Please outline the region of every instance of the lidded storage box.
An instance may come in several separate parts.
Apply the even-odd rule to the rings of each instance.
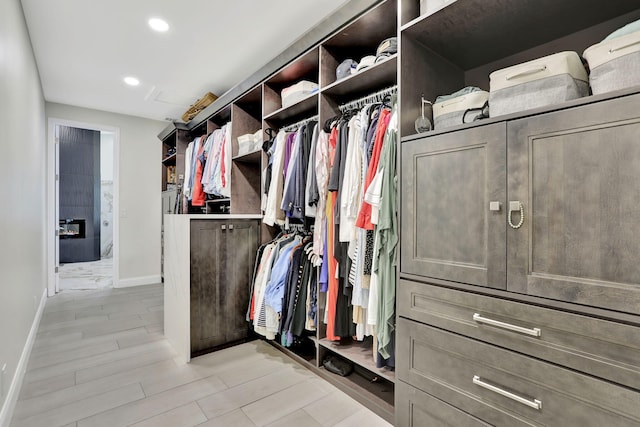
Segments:
[[[615,37],[613,34],[603,41],[584,50],[584,56],[590,66],[590,82],[593,94],[598,94],[621,89],[633,86],[640,85],[640,30]],[[627,25],[640,27],[637,20],[636,23]]]
[[[284,108],[292,105],[302,100],[318,90],[318,84],[310,81],[303,80],[284,89],[281,91],[282,107]]]
[[[589,95],[588,75],[577,53],[572,51],[558,53],[496,71],[490,74],[490,90],[489,103],[491,117],[552,105],[583,97]]]
[[[481,112],[482,108],[489,98],[489,93],[478,88],[474,87],[467,87],[450,95],[438,97],[433,105],[434,129],[443,129],[441,128],[472,122]]]

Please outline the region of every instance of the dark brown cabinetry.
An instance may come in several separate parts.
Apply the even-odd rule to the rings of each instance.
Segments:
[[[507,251],[507,277],[509,291],[637,314],[640,307],[640,240],[637,230],[640,219],[640,147],[637,137],[640,133],[640,94],[510,122],[508,126],[508,201],[519,201],[524,205],[525,220],[520,230],[508,230]]]
[[[640,305],[640,265],[635,254],[640,254],[640,239],[631,231],[640,219],[640,194],[634,189],[640,181],[640,147],[634,138],[640,131],[640,116],[633,106],[640,103],[639,94],[526,118],[483,126],[411,141],[403,144],[402,259],[402,272],[449,281],[489,287],[574,303],[635,313]]]
[[[640,426],[640,384],[640,237],[634,225],[640,220],[640,146],[636,141],[640,130],[640,88],[588,97],[561,104],[413,136],[413,121],[417,115],[416,92],[431,98],[471,84],[489,90],[488,74],[492,71],[564,50],[582,51],[616,29],[640,17],[637,3],[620,0],[600,5],[601,14],[583,8],[583,2],[519,2],[507,8],[503,1],[484,1],[481,14],[474,12],[480,1],[458,0],[429,16],[418,16],[417,1],[400,1],[401,168],[401,247],[397,310],[397,348],[396,425],[593,426]],[[562,16],[566,7],[575,11],[570,25]]]
[[[403,272],[429,277],[502,289],[506,286],[505,270],[506,226],[500,207],[491,211],[491,203],[498,203],[503,207],[506,193],[506,171],[504,167],[506,158],[506,126],[503,122],[488,126],[470,129],[462,137],[458,132],[417,140],[403,144],[402,159],[404,170],[402,177],[402,216],[401,263]]]
[[[399,350],[398,355],[404,362],[398,369],[399,380],[415,385],[435,397],[446,401],[465,412],[475,415],[494,425],[509,426],[579,426],[630,426],[640,424],[640,409],[637,404],[638,392],[581,373],[566,369],[508,350],[405,319],[398,321]]]
[[[251,280],[260,233],[259,222],[255,220],[191,220],[191,258],[190,271],[191,283],[190,288],[191,312],[191,353],[193,357],[215,347],[241,340],[247,337],[248,327],[245,318],[246,308],[251,285]]]
[[[401,278],[398,296],[398,376],[406,390],[417,389],[448,404],[493,425],[634,425],[640,422],[640,413],[629,402],[640,398],[639,320],[640,294],[639,240],[633,224],[640,219],[640,169],[640,146],[636,143],[640,127],[640,113],[632,106],[640,104],[640,93],[608,99],[587,101],[571,108],[406,141],[403,145]],[[407,413],[398,414],[399,425],[410,425]],[[398,396],[417,399],[416,391]],[[433,416],[451,408],[442,405]],[[395,402],[397,407],[407,407],[407,401]]]

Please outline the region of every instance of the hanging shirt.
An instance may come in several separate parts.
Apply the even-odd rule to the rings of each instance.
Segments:
[[[365,181],[365,188],[368,188],[372,181],[377,171],[379,159],[382,148],[385,133],[389,120],[390,112],[384,108],[380,113],[376,130],[374,146]],[[371,205],[364,200],[359,215],[356,222],[356,226],[369,230],[373,230],[374,226],[371,220]]]
[[[360,179],[362,157],[360,151],[360,144],[361,132],[358,114],[350,119],[348,126],[348,139],[347,150],[345,159],[344,176],[342,184],[342,189],[340,201],[340,225],[339,238],[340,242],[349,242],[356,240],[355,227],[355,223],[359,210],[362,190]]]
[[[205,199],[206,199],[202,184],[202,176],[204,168],[204,164],[205,160],[204,156],[205,144],[201,142],[200,148],[196,156],[194,177],[192,193],[192,206],[201,207],[205,205]],[[201,137],[200,140],[204,139],[204,137]]]
[[[281,225],[284,223],[284,215],[283,210],[279,209],[282,198],[284,157],[287,135],[284,131],[280,131],[277,135],[274,143],[275,147],[273,156],[272,177],[269,187],[263,221],[266,224],[272,226],[277,223]]]
[[[318,140],[316,146],[315,169],[318,194],[316,216],[314,224],[314,239],[313,250],[315,255],[319,256],[323,256],[324,250],[324,245],[326,237],[326,202],[328,181],[329,165],[329,135],[324,129],[319,132]]]
[[[379,299],[376,326],[377,326],[378,350],[381,356],[386,359],[392,356],[393,352],[392,334],[395,329],[396,273],[396,250],[398,241],[397,204],[397,176],[396,169],[397,133],[397,105],[394,106],[388,128],[385,133],[384,147],[380,159],[380,163],[385,172],[382,178],[382,184],[379,221],[376,230],[376,240],[378,244],[378,252],[373,255],[377,258],[378,287]]]
[[[183,193],[185,198],[189,199],[191,194],[191,187],[189,178],[191,173],[191,160],[193,155],[194,143],[192,140],[187,146],[185,153],[185,171],[183,185]]]
[[[295,207],[295,198],[297,177],[300,172],[298,163],[300,155],[302,140],[301,132],[296,132],[294,135],[294,143],[291,149],[291,155],[287,166],[282,199],[280,207],[285,213],[287,217],[301,218],[301,214]]]
[[[307,168],[306,184],[305,189],[305,216],[315,218],[317,209],[317,200],[312,200],[314,196],[318,191],[316,173],[316,154],[317,144],[319,137],[319,127],[317,122],[314,126],[313,126],[309,160]]]

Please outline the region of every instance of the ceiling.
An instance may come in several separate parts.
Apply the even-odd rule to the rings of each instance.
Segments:
[[[208,91],[219,96],[254,73],[312,27],[349,0],[235,0],[231,1],[215,0],[121,0],[99,1],[75,0],[21,0],[42,83],[45,99],[49,101],[160,120],[178,119],[188,107]],[[162,34],[151,30],[147,23],[151,17],[159,17],[169,22],[170,30]],[[122,80],[127,76],[134,76],[141,81],[138,87],[127,86]]]

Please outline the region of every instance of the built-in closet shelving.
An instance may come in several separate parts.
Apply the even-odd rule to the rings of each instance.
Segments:
[[[162,166],[161,170],[162,176],[161,182],[162,186],[161,191],[167,191],[168,175],[167,171],[168,167],[176,167],[176,182],[178,179],[179,174],[184,174],[184,154],[187,145],[190,139],[189,132],[185,126],[178,125],[162,142]],[[176,150],[174,154],[166,155],[171,148],[175,148]]]
[[[553,0],[512,2],[504,1],[457,0],[432,14],[420,16],[419,0],[400,0],[400,37],[402,65],[400,69],[401,91],[401,136],[415,135],[414,122],[420,112],[420,97],[423,93],[426,99],[434,101],[437,96],[452,93],[466,86],[476,86],[489,92],[489,74],[493,71],[566,50],[581,53],[588,47],[600,41],[614,30],[638,18],[638,2],[631,0],[621,0],[604,3],[597,1],[568,0],[559,2]],[[549,108],[561,108],[560,104]]]
[[[591,266],[614,263],[630,250],[624,239],[609,239],[614,234],[632,232],[606,213],[608,206],[629,205],[628,214],[638,211],[639,199],[617,185],[618,176],[635,177],[638,169],[628,159],[637,157],[638,111],[629,107],[639,101],[640,85],[418,134],[413,125],[420,112],[420,95],[431,101],[471,85],[489,91],[490,72],[563,51],[575,51],[579,55],[617,29],[640,18],[640,4],[633,0],[596,1],[572,0],[454,0],[433,13],[421,15],[419,0],[399,0],[400,82],[400,220],[401,224],[397,316],[396,426],[439,425],[444,418],[450,425],[636,425],[640,420],[640,412],[635,404],[640,395],[640,383],[631,377],[640,372],[637,339],[639,331],[637,274],[625,278],[622,266],[610,274]],[[520,203],[524,217],[520,228],[510,225],[510,203]],[[486,272],[475,277],[463,259],[482,259],[471,268]],[[470,233],[465,225],[477,219],[480,226]],[[466,228],[463,240],[455,236],[460,228]],[[637,265],[631,261],[625,268],[633,270]],[[437,217],[438,211],[447,212],[446,218]],[[477,209],[456,209],[463,204]],[[620,292],[630,293],[615,301]],[[491,201],[499,209],[489,210]]]
[[[421,0],[357,1],[366,11],[350,16],[337,14],[343,25],[303,45],[295,44],[277,58],[287,58],[276,66],[268,64],[258,80],[253,76],[217,100],[188,125],[178,124],[163,133],[162,190],[166,190],[166,167],[175,165],[178,182],[184,171],[184,151],[192,138],[232,122],[232,198],[214,203],[230,203],[230,213],[260,213],[261,176],[267,157],[260,149],[238,156],[237,137],[260,130],[290,128],[312,117],[320,123],[341,114],[341,106],[397,84],[399,98],[399,207],[400,233],[397,294],[396,371],[375,368],[371,341],[327,341],[323,322],[295,349],[282,347],[277,339],[272,344],[398,426],[440,425],[444,420],[453,425],[549,425],[561,418],[568,425],[636,425],[640,417],[637,407],[638,383],[638,337],[637,282],[616,271],[608,281],[586,275],[589,266],[573,271],[557,260],[565,256],[559,243],[552,254],[537,252],[535,248],[572,237],[589,256],[571,258],[574,263],[588,264],[592,258],[607,260],[606,250],[626,253],[622,238],[608,246],[593,244],[591,224],[578,234],[570,231],[590,214],[617,231],[601,200],[615,198],[613,205],[630,207],[620,221],[630,220],[638,211],[636,192],[616,187],[618,180],[636,178],[637,170],[624,163],[627,154],[636,152],[639,86],[418,134],[413,125],[421,110],[421,96],[430,101],[471,85],[488,91],[490,72],[562,51],[583,51],[623,25],[640,19],[638,0],[450,0],[434,2],[445,6],[434,12],[421,15]],[[337,82],[336,67],[344,60],[374,55],[379,42],[397,35],[399,53]],[[489,233],[489,226],[481,225],[464,238],[430,242],[426,223],[450,236],[477,218],[483,225],[499,220],[498,233]],[[316,82],[320,89],[294,104],[282,107],[281,90],[303,80]],[[522,230],[510,229],[504,220],[509,200],[515,193],[528,209]],[[325,355],[336,355],[353,363],[356,372],[346,377],[337,376],[321,367]],[[465,277],[470,265],[463,257],[475,249],[479,265],[470,267],[493,275],[482,284]],[[558,193],[564,179],[571,179],[583,200],[561,204],[572,195]],[[606,174],[586,162],[602,157],[612,171],[625,164],[627,175]],[[415,166],[427,160],[441,169],[442,189],[429,186],[432,168]],[[447,218],[434,221],[418,208],[420,204],[446,208]],[[487,389],[483,374],[499,377],[508,392],[500,393]],[[552,215],[565,215],[555,231],[548,231],[552,214],[545,210],[552,201],[560,207]],[[459,209],[460,203],[489,208],[489,197],[498,201],[498,211]],[[280,230],[262,224],[261,239],[265,243]],[[318,319],[324,319],[325,294],[318,294]],[[479,153],[474,161],[450,160],[460,153],[469,156]],[[451,188],[459,188],[466,195],[452,201]],[[619,157],[604,156],[620,143]],[[433,256],[417,256],[428,245]],[[587,168],[589,179],[574,179]],[[559,271],[548,273],[549,258]],[[163,156],[171,146],[177,149],[174,156]],[[519,280],[512,279],[513,272],[527,276]],[[541,173],[556,185],[535,177]],[[485,325],[484,316],[499,320]],[[556,154],[564,149],[566,163]],[[525,396],[513,403],[518,390]],[[569,146],[582,150],[581,158]],[[600,176],[599,185],[588,184]]]
[[[266,155],[260,149],[239,156],[237,137],[263,129],[263,140],[267,138],[265,129],[279,130],[312,119],[322,122],[341,113],[340,106],[397,84],[399,58],[397,54],[336,82],[336,66],[349,57],[357,62],[367,55],[375,56],[378,45],[385,39],[397,36],[397,0],[379,1],[368,10],[302,53],[294,59],[214,112],[211,116],[190,127],[189,137],[182,136],[175,162],[184,170],[184,151],[188,143],[195,137],[209,133],[230,121],[232,128],[232,145],[231,198],[218,202],[230,204],[230,214],[261,213],[262,172],[266,164]],[[386,368],[379,369],[375,366],[372,339],[359,342],[347,339],[337,342],[327,341],[324,323],[320,322],[318,330],[308,336],[305,343],[294,350],[282,347],[276,338],[273,344],[301,364],[313,370],[391,422],[394,418],[394,392],[395,372]],[[282,107],[281,90],[302,80],[318,83],[319,89],[294,104]],[[353,363],[355,372],[345,378],[324,370],[322,363],[326,355],[335,355]],[[267,241],[279,231],[278,227],[262,225],[262,242]],[[323,318],[324,294],[320,292],[318,320]],[[219,201],[208,201],[207,212],[220,213],[214,204]],[[167,144],[173,133],[162,141]]]

